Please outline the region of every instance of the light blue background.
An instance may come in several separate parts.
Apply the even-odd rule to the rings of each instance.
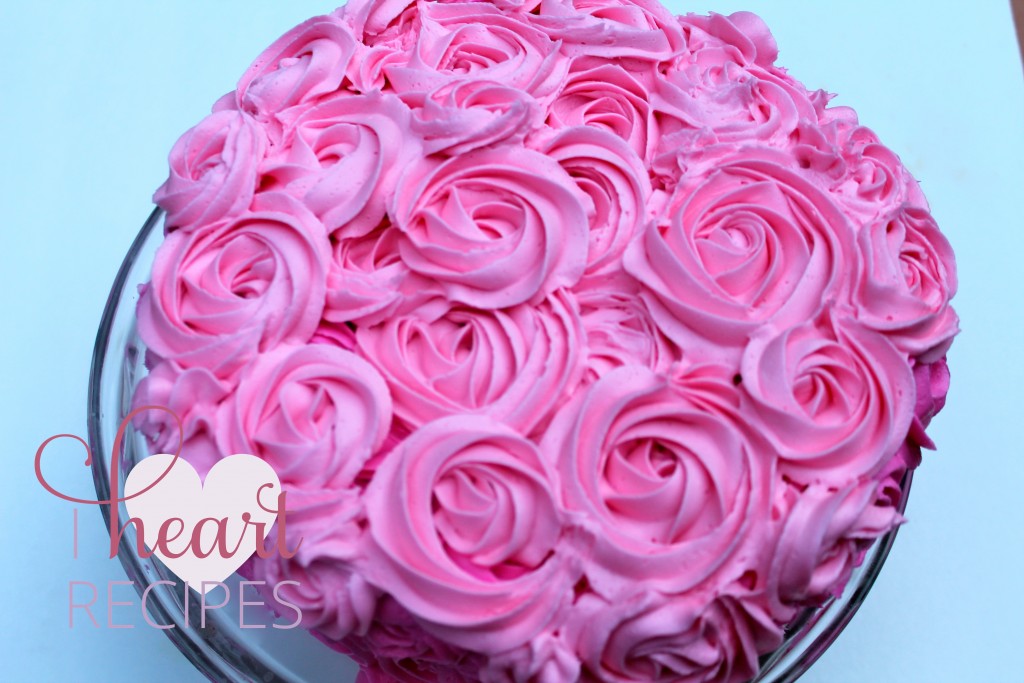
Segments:
[[[102,306],[121,258],[150,210],[149,196],[165,175],[165,156],[178,135],[202,116],[263,47],[296,22],[332,7],[312,0],[263,3],[220,0],[213,2],[3,2],[0,11],[0,208],[0,289],[2,293],[0,431],[7,485],[0,497],[0,663],[0,681],[201,681],[162,633],[145,627],[136,609],[118,608],[114,620],[134,622],[134,629],[112,630],[67,625],[67,581],[88,580],[100,585],[125,578],[119,563],[105,558],[106,537],[96,508],[81,509],[80,560],[71,554],[72,506],[45,493],[32,476],[32,455],[43,438],[62,431],[85,435],[85,396],[91,349]],[[1024,90],[1008,4],[1002,0],[816,2],[699,0],[685,10],[755,10],[767,20],[782,47],[780,63],[808,85],[840,93],[839,103],[853,105],[919,178],[958,256],[961,286],[956,302],[964,331],[949,356],[955,379],[948,405],[931,430],[941,450],[928,454],[915,480],[908,517],[892,555],[867,603],[835,645],[804,680],[813,683],[1019,681],[1024,607],[1021,572],[1024,562],[1024,453],[1020,447],[1022,370],[1024,224],[1020,209],[1024,186]],[[50,452],[52,479],[67,491],[89,496],[92,486],[81,453],[67,447]],[[137,600],[129,588],[121,587],[114,598]]]

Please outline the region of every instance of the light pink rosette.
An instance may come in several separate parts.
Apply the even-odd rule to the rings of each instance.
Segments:
[[[643,162],[627,144],[612,133],[590,126],[577,126],[562,130],[541,145],[540,150],[557,161],[570,175],[578,188],[590,198],[594,210],[589,215],[589,238],[584,283],[588,283],[621,273],[622,254],[630,241],[643,229],[649,218],[649,202],[652,190]]]
[[[930,362],[944,356],[959,328],[957,315],[949,304],[958,287],[953,251],[929,213],[922,208],[906,206],[887,219],[867,224],[858,235],[858,245],[865,270],[853,292],[858,321],[885,334],[902,352],[921,357],[922,362]]]
[[[450,300],[479,308],[502,308],[530,301],[537,303],[553,290],[577,283],[585,267],[587,236],[587,199],[557,162],[538,152],[524,148],[502,147],[475,151],[440,163],[430,160],[409,170],[396,191],[392,211],[396,225],[403,233],[398,252],[410,269],[434,281],[434,286]]]
[[[286,487],[285,550],[296,553],[290,559],[276,553],[272,557],[251,562],[253,580],[266,582],[262,589],[267,604],[276,612],[288,615],[297,609],[301,611],[301,626],[332,640],[339,640],[353,633],[365,633],[371,625],[379,595],[352,566],[353,560],[361,554],[363,532],[360,526],[362,508],[358,493],[354,490],[305,490]],[[277,596],[284,600],[290,607],[279,604]]]
[[[543,423],[581,376],[583,329],[573,300],[558,291],[539,306],[520,305],[507,309],[490,311],[456,307],[433,319],[419,314],[396,317],[375,326],[361,326],[357,331],[358,352],[380,371],[388,383],[394,403],[395,415],[414,428],[443,416],[461,414],[485,414],[526,434]]]
[[[594,596],[587,596],[579,602],[580,619],[575,621],[577,649],[584,666],[581,683],[748,683],[759,671],[759,656],[781,643],[782,631],[758,601],[729,591],[712,598],[699,594],[686,597],[664,596],[648,590],[610,604]]]
[[[730,62],[746,66],[757,66],[768,70],[772,67],[778,55],[778,46],[766,24],[759,16],[750,12],[740,11],[725,16],[714,12],[705,15],[688,14],[678,18],[687,40],[688,58],[695,62],[709,65]]]
[[[602,59],[582,58],[573,61],[565,85],[549,106],[548,124],[557,129],[573,126],[592,126],[609,132],[626,142],[640,160],[649,160],[657,142],[657,130],[650,105],[647,85],[655,76],[652,66],[641,63],[642,72],[631,72],[619,65],[610,63]]]
[[[784,524],[774,553],[768,578],[769,594],[783,606],[792,605],[799,606],[819,604],[830,597],[841,594],[854,568],[860,564],[864,553],[873,541],[904,521],[895,505],[898,495],[898,485],[895,490],[895,499],[887,494],[885,483],[870,479],[849,484],[838,489],[821,484],[796,487],[793,483],[781,482],[776,509]]]
[[[610,286],[606,288],[588,288],[577,292],[576,296],[580,309],[580,316],[585,335],[586,359],[586,381],[594,382],[616,368],[628,365],[641,365],[657,372],[667,372],[674,363],[682,359],[682,352],[660,332],[634,288],[628,288]]]
[[[286,129],[287,145],[284,152],[269,159],[262,167],[261,186],[270,189],[281,189],[297,197],[320,218],[329,232],[341,231],[342,236],[362,235],[378,225],[386,213],[385,201],[394,191],[398,175],[409,162],[420,157],[415,139],[408,139],[410,109],[395,96],[376,92],[368,95],[357,95],[327,100],[309,108]]]
[[[846,171],[836,182],[833,190],[849,209],[864,223],[880,219],[898,210],[906,203],[927,209],[927,203],[919,186],[893,151],[883,145],[873,131],[858,124],[856,113],[846,108],[834,108],[823,112],[822,132],[838,149],[846,165]]]
[[[549,632],[543,632],[527,644],[496,655],[478,672],[477,680],[481,683],[562,683],[579,680],[581,664],[571,645],[561,634],[556,635]]]
[[[151,453],[176,453],[180,438],[181,448],[179,456],[188,461],[202,478],[222,456],[215,442],[217,406],[235,389],[232,384],[218,378],[206,368],[196,367],[183,370],[174,363],[147,358],[148,373],[137,386],[132,401],[132,409],[148,406],[158,406],[169,410],[181,420],[180,432],[177,421],[165,410],[148,410],[138,415],[133,424],[147,439]]]
[[[566,602],[577,577],[560,543],[563,532],[563,513],[555,499],[557,483],[532,443],[504,424],[481,416],[455,416],[431,422],[414,432],[381,463],[364,497],[373,543],[364,575],[420,620],[423,628],[452,644],[488,655],[519,646],[538,634]]]
[[[306,343],[319,323],[325,295],[325,263],[330,249],[323,226],[302,205],[286,195],[273,193],[258,196],[250,213],[188,231],[175,231],[169,234],[155,256],[151,281],[140,299],[137,311],[140,336],[149,348],[163,358],[176,361],[182,368],[204,367],[220,378],[229,378],[256,355],[284,342]]]
[[[558,51],[558,44],[528,22],[526,16],[503,11],[489,3],[470,2],[432,3],[419,4],[419,32],[408,66],[387,68],[385,73],[394,90],[400,94],[429,91],[449,82],[468,78],[499,82],[538,98],[548,97],[558,89],[564,79],[566,60]]]
[[[581,393],[556,415],[542,442],[542,452],[559,470],[563,503],[577,515],[572,519],[591,537],[592,549],[584,570],[595,592],[610,599],[634,589],[638,567],[642,567],[644,585],[673,594],[694,588],[718,570],[742,542],[751,525],[763,516],[768,478],[741,424],[733,420],[727,407],[734,386],[724,377],[715,386],[702,379],[699,387],[682,380],[673,380],[640,366],[626,366],[611,371]]]
[[[660,2],[649,0],[540,0],[540,11],[530,18],[533,24],[543,29],[549,36],[561,42],[563,51],[571,56],[589,55],[612,61],[627,59],[655,61],[666,59],[684,49],[685,37],[676,19]]]
[[[817,319],[777,331],[768,326],[753,336],[743,355],[741,367],[742,387],[751,400],[747,412],[752,425],[772,443],[780,459],[780,471],[801,483],[820,482],[843,486],[859,477],[877,475],[906,439],[914,413],[915,382],[907,360],[882,336],[839,314],[824,314]]]
[[[539,124],[540,109],[532,97],[520,90],[495,81],[485,80],[462,80],[442,85],[428,94],[407,97],[406,101],[415,106],[411,128],[423,141],[424,154],[443,153],[450,156],[466,153],[475,149],[499,143],[521,145],[528,132]]]
[[[391,401],[385,381],[371,365],[351,352],[324,344],[284,346],[260,355],[242,376],[236,392],[219,407],[217,441],[222,453],[248,453],[265,460],[274,468],[286,488],[313,489],[342,489],[350,486],[373,453],[383,444],[391,424]]]
[[[838,206],[807,175],[793,169],[793,158],[775,150],[751,148],[742,154],[719,160],[712,169],[680,183],[661,218],[630,246],[624,256],[624,268],[648,288],[645,297],[660,328],[696,360],[713,359],[733,364],[749,335],[767,323],[781,328],[812,317],[827,300],[840,296],[855,270],[857,253],[853,243],[853,228]]]
[[[223,111],[211,114],[187,132],[176,143],[169,154],[170,173],[168,178],[155,193],[152,200],[167,212],[165,223],[167,229],[189,229],[238,215],[250,207],[257,185],[257,168],[265,153],[267,144],[265,131],[248,115],[235,111]]]
[[[805,90],[777,81],[766,74],[727,62],[719,68],[713,69],[689,65],[682,70],[671,70],[667,77],[657,81],[650,96],[653,114],[659,122],[661,136],[653,153],[654,168],[669,179],[678,169],[686,170],[688,164],[705,156],[717,145],[726,145],[736,150],[755,141],[761,145],[788,148],[791,143],[791,137],[801,121],[816,116],[814,107]]]
[[[238,83],[236,96],[239,109],[266,121],[294,106],[309,102],[340,89],[357,41],[349,26],[337,18],[330,16],[316,16],[298,25],[282,36],[253,61]]]
[[[422,300],[415,291],[416,284],[409,268],[400,258],[397,246],[401,233],[386,221],[366,235],[335,239],[328,268],[326,301],[323,316],[328,321],[360,325],[377,323],[394,315],[400,310],[409,310]]]

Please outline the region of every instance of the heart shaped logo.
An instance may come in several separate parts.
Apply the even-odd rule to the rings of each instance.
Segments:
[[[142,460],[133,467],[126,480],[124,489],[126,498],[146,488],[166,471],[166,476],[146,492],[124,501],[129,515],[141,521],[145,545],[176,575],[197,591],[205,593],[231,574],[257,550],[257,528],[268,529],[278,515],[275,506],[281,487],[277,473],[264,461],[249,454],[236,454],[222,459],[212,467],[203,483],[190,463],[168,454],[155,454]]]

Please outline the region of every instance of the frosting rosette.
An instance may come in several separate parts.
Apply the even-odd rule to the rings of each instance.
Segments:
[[[877,473],[896,452],[909,431],[914,408],[914,376],[904,358],[885,338],[867,331],[854,322],[838,316],[827,316],[777,332],[767,328],[751,340],[742,359],[742,387],[751,400],[748,418],[757,420],[758,431],[771,441],[780,459],[780,470],[801,481],[840,483]]]
[[[277,40],[254,61],[238,82],[235,101],[238,108],[266,120],[271,119],[291,108],[314,100],[318,97],[336,91],[341,84],[356,47],[356,41],[348,25],[333,16],[318,16],[310,19],[297,26]]]
[[[206,117],[173,145],[168,178],[154,197],[165,213],[165,234],[136,310],[148,373],[134,390],[131,406],[157,406],[134,419],[152,452],[176,449],[202,473],[232,453],[250,453],[274,467],[287,493],[287,554],[252,558],[243,571],[265,582],[264,599],[282,617],[290,608],[319,640],[359,663],[361,683],[747,683],[781,662],[819,617],[807,611],[836,603],[874,542],[901,524],[909,473],[935,445],[928,431],[950,388],[945,355],[958,331],[955,258],[914,178],[895,152],[825,91],[810,91],[777,63],[779,48],[763,20],[750,13],[675,16],[654,0],[356,0],[298,25],[264,51]]]
[[[260,356],[244,373],[234,394],[219,406],[217,441],[223,454],[250,453],[265,460],[273,466],[284,486],[294,486],[301,489],[331,489],[349,487],[370,457],[384,442],[391,424],[391,399],[384,380],[372,366],[351,352],[324,343],[298,346],[283,346]]]
[[[154,201],[167,212],[166,224],[168,228],[188,228],[211,223],[225,217],[236,216],[250,207],[257,187],[259,165],[267,147],[266,132],[250,117],[238,111],[222,111],[211,114],[179,139],[170,153],[170,176],[154,195]]]
[[[944,355],[958,329],[958,318],[949,303],[955,293],[957,285],[952,249],[928,212],[919,207],[905,206],[885,220],[873,222],[863,228],[857,238],[866,273],[854,294],[859,321],[886,334],[898,348],[910,354],[918,355],[927,360],[934,360]]]
[[[393,398],[396,416],[413,428],[447,415],[486,414],[527,434],[548,418],[560,400],[580,377],[582,325],[573,300],[556,292],[537,308],[522,304],[508,309],[491,311],[457,307],[434,319],[413,315],[395,317],[378,325],[360,327],[357,332],[358,350],[385,376]]]
[[[633,589],[635,567],[644,566],[644,585],[667,592],[683,592],[700,584],[727,561],[764,510],[767,478],[741,425],[730,418],[727,396],[720,399],[716,394],[732,385],[727,381],[691,385],[688,378],[670,378],[639,366],[625,366],[608,372],[557,415],[545,436],[543,454],[559,471],[563,501],[568,510],[580,513],[575,519],[592,539],[592,558],[584,568],[595,591],[610,598]]]
[[[519,645],[537,634],[567,600],[575,573],[558,544],[564,531],[564,514],[556,500],[554,475],[540,456],[535,445],[510,428],[483,416],[456,416],[436,420],[416,430],[382,462],[366,492],[365,503],[373,543],[367,574],[378,587],[392,595],[431,632],[476,651],[491,653]]]
[[[396,192],[393,210],[398,228],[404,234],[398,246],[401,257],[411,270],[433,281],[446,298],[480,308],[500,308],[537,300],[560,287],[572,286],[581,278],[586,261],[588,202],[564,169],[548,156],[526,148],[513,147],[480,150],[438,163],[428,159],[407,173]]]
[[[625,269],[647,287],[645,295],[657,323],[668,336],[697,356],[715,360],[742,347],[750,334],[764,325],[787,326],[814,315],[828,299],[842,295],[850,261],[855,258],[852,225],[833,200],[796,166],[792,158],[772,150],[753,150],[721,160],[705,173],[683,181],[676,189],[663,214],[629,248],[624,257]]]
[[[748,683],[759,671],[758,653],[770,650],[781,642],[781,634],[768,613],[754,600],[742,595],[725,594],[712,600],[671,600],[654,593],[642,593],[611,604],[595,599],[589,600],[580,607],[590,618],[579,621],[578,647],[587,672],[580,679],[586,681],[699,683],[710,681],[726,683]]]
[[[138,311],[140,331],[147,346],[162,358],[172,360],[184,367],[205,367],[219,377],[232,376],[259,353],[267,351],[284,342],[306,343],[319,323],[326,291],[325,259],[329,247],[324,228],[306,209],[286,195],[271,193],[259,196],[249,213],[186,231],[175,231],[168,235],[155,259],[151,282],[141,296]]]
[[[352,566],[362,552],[362,505],[358,494],[350,489],[312,491],[287,487],[286,492],[286,517],[285,548],[292,556],[275,555],[263,561],[251,562],[253,579],[266,582],[262,588],[268,603],[277,612],[297,612],[303,628],[315,629],[327,638],[339,640],[353,633],[364,633],[370,628],[379,595]]]
[[[263,164],[261,182],[264,188],[280,187],[297,197],[320,218],[329,232],[340,231],[346,236],[364,234],[378,225],[385,215],[385,202],[393,191],[399,170],[411,159],[416,158],[416,146],[402,139],[403,131],[408,128],[409,109],[395,95],[373,94],[326,100],[308,108],[286,130],[287,140],[283,150]]]

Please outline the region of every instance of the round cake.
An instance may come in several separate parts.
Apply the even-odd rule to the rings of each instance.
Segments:
[[[747,683],[797,614],[840,593],[873,541],[900,523],[901,480],[931,442],[925,431],[949,388],[945,354],[957,330],[955,261],[918,185],[895,155],[846,107],[830,107],[827,92],[810,92],[776,63],[778,46],[754,13],[674,16],[653,0],[496,0],[488,2],[356,0],[293,28],[256,59],[231,92],[173,146],[169,177],[155,194],[167,230],[136,312],[150,372],[135,392],[135,404],[166,406],[183,420],[183,455],[202,475],[223,456],[249,452],[273,466],[287,492],[287,533],[297,554],[249,560],[245,574],[283,589],[275,596],[301,608],[302,626],[360,663],[364,683],[407,681],[542,683],[654,681]],[[173,449],[180,434],[162,410],[140,422],[154,453]]]

